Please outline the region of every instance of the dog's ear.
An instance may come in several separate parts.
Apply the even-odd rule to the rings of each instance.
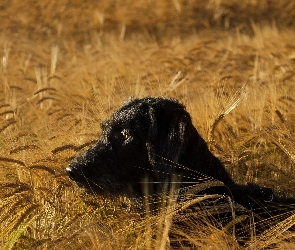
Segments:
[[[167,168],[163,162],[167,160],[178,163],[180,158],[185,151],[187,142],[187,136],[189,136],[189,130],[192,125],[190,116],[183,106],[178,103],[171,103],[171,102],[166,105],[156,106],[151,106],[149,109],[149,117],[150,123],[147,141],[146,144],[151,165],[158,171],[163,171],[174,172]]]
[[[157,124],[156,115],[153,107],[149,107],[148,111],[149,119],[149,126],[147,139],[146,144],[146,148],[147,146],[149,160],[152,166],[154,166],[156,163],[156,159],[157,155],[156,150],[156,144],[158,132],[157,128]]]

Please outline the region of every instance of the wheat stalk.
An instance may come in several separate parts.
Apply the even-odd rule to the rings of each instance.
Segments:
[[[233,96],[228,100],[227,105],[216,118],[213,123],[209,132],[209,141],[213,141],[214,132],[217,126],[226,115],[227,115],[238,106],[241,102],[247,98],[247,93],[245,89],[246,84],[239,89],[239,90],[235,92]]]

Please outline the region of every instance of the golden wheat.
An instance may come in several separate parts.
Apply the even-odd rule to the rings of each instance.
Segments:
[[[212,150],[225,164],[238,182],[253,181],[268,186],[287,196],[295,196],[294,175],[295,160],[294,123],[295,116],[294,33],[295,4],[291,2],[269,0],[265,1],[186,1],[182,0],[142,1],[59,1],[13,0],[0,3],[1,30],[0,43],[0,177],[1,181],[0,204],[0,249],[163,249],[171,244],[185,248],[194,245],[203,249],[261,249],[274,246],[278,249],[294,248],[294,233],[286,231],[295,224],[293,213],[287,213],[282,217],[256,223],[253,218],[250,230],[244,228],[233,234],[234,228],[251,218],[235,216],[234,211],[241,211],[230,201],[226,201],[220,206],[201,209],[194,211],[189,208],[194,205],[199,206],[211,197],[195,197],[194,193],[222,184],[196,172],[188,176],[193,181],[207,181],[183,191],[185,195],[177,205],[177,189],[157,196],[149,196],[146,191],[145,216],[140,212],[141,206],[136,201],[121,197],[117,200],[84,193],[65,176],[64,169],[76,154],[94,144],[100,131],[100,123],[130,97],[141,97],[150,95],[175,97],[186,105],[198,130],[209,143]],[[224,227],[211,215],[229,211],[234,218]],[[252,236],[251,240],[243,246],[237,244],[237,233]],[[262,226],[271,225],[267,230],[256,236],[255,226]],[[156,199],[160,209],[152,210]],[[183,168],[172,162],[165,161],[171,166]],[[169,241],[168,232],[177,236]]]

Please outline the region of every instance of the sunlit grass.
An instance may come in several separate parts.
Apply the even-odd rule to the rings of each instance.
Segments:
[[[251,181],[274,188],[280,195],[295,196],[294,170],[295,152],[294,130],[295,106],[295,49],[294,45],[295,36],[290,23],[295,14],[293,4],[267,1],[270,14],[263,19],[266,23],[258,24],[256,10],[262,11],[265,7],[258,1],[251,1],[247,4],[234,1],[216,3],[209,1],[195,9],[181,1],[160,1],[151,6],[145,0],[135,3],[118,1],[111,8],[108,1],[84,4],[78,1],[70,5],[63,1],[44,1],[35,3],[44,14],[41,19],[37,9],[24,7],[31,1],[16,2],[3,7],[8,18],[2,18],[4,31],[0,37],[0,189],[0,246],[6,249],[164,249],[174,243],[189,247],[191,243],[203,249],[234,249],[238,247],[237,236],[233,229],[244,221],[244,217],[234,217],[224,228],[212,215],[217,211],[205,205],[210,196],[194,197],[190,200],[177,203],[174,193],[163,195],[161,208],[156,214],[148,204],[150,199],[143,200],[140,209],[134,201],[125,197],[107,198],[85,193],[65,176],[65,168],[74,156],[94,143],[100,132],[100,124],[130,97],[157,96],[175,97],[186,105],[195,126],[208,143],[212,152],[223,161],[235,180],[239,182]],[[281,249],[294,248],[294,233],[286,231],[295,221],[292,212],[272,221],[263,221],[262,225],[273,223],[271,227],[259,236],[252,230],[250,240],[244,244],[246,249],[262,249],[271,245]],[[227,200],[216,208],[233,210],[231,201]],[[205,12],[204,17],[195,23],[194,14],[199,13],[198,8]],[[205,207],[196,211],[189,210],[193,205]],[[275,23],[271,13],[275,14],[280,23]],[[229,6],[244,11],[231,12]],[[198,186],[200,190],[216,183],[208,182],[206,187]],[[168,237],[168,232],[176,237]]]

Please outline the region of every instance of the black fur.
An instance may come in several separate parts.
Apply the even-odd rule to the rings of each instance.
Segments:
[[[269,204],[276,201],[290,203],[294,200],[284,200],[275,196],[270,188],[261,187],[253,183],[242,185],[235,183],[223,165],[208,149],[206,143],[198,133],[191,121],[191,117],[182,104],[173,99],[148,97],[133,100],[124,105],[111,116],[102,126],[102,133],[97,143],[91,148],[75,158],[67,168],[67,172],[72,179],[83,186],[99,193],[115,195],[122,192],[126,193],[131,191],[136,195],[141,193],[142,187],[141,183],[146,176],[156,184],[155,191],[165,183],[170,180],[172,175],[176,176],[183,186],[193,185],[187,182],[192,182],[196,173],[200,172],[224,183],[225,187],[220,186],[206,190],[205,193],[228,194],[238,203],[249,209]]]

